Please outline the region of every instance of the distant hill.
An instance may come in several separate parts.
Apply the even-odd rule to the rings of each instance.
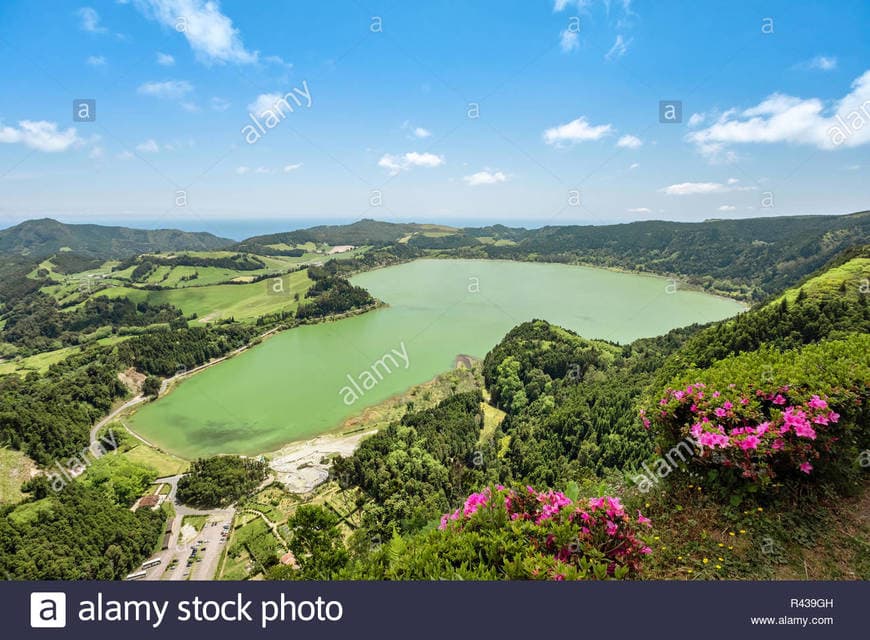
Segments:
[[[695,222],[646,221],[600,226],[584,225],[548,226],[536,229],[512,228],[501,225],[473,228],[455,228],[435,225],[403,224],[364,220],[348,225],[327,226],[251,238],[237,245],[236,249],[269,254],[271,246],[283,244],[292,246],[311,241],[337,245],[385,245],[401,243],[423,255],[435,254],[474,258],[489,258],[589,264],[606,267],[675,275],[713,292],[757,301],[795,284],[824,265],[843,250],[870,242],[870,211],[844,215],[789,216]]]
[[[256,248],[271,245],[285,244],[291,246],[311,242],[335,245],[352,245],[356,246],[369,245],[381,246],[398,242],[408,235],[426,233],[445,233],[449,235],[461,233],[460,229],[436,224],[394,223],[364,219],[348,225],[324,225],[295,231],[251,237],[240,243],[235,249],[245,251],[256,252]]]
[[[65,224],[49,218],[30,220],[0,231],[0,254],[37,258],[51,256],[63,250],[103,259],[127,257],[147,252],[191,250],[213,250],[232,246],[233,241],[205,232],[188,232],[171,229],[145,230],[116,226],[105,226],[93,224]]]

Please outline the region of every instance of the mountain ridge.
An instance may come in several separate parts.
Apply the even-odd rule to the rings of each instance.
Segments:
[[[0,231],[0,254],[10,254],[32,257],[47,257],[66,250],[80,254],[107,259],[127,257],[153,251],[214,250],[231,246],[234,241],[206,232],[188,232],[170,228],[160,229],[137,229],[118,225],[112,226],[93,224],[66,224],[51,218],[39,218],[25,221]]]

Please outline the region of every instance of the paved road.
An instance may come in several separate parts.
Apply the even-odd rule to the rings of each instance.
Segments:
[[[177,484],[181,476],[177,475],[158,479],[154,482],[170,484],[170,492],[165,500],[171,500],[176,510],[176,516],[172,525],[169,547],[151,558],[161,558],[161,563],[155,567],[148,569],[145,580],[161,580],[173,559],[177,560],[177,566],[166,574],[165,580],[209,580],[214,578],[223,547],[226,542],[221,535],[224,526],[231,527],[235,511],[233,506],[226,509],[202,510],[189,507],[177,502],[176,498]],[[180,540],[182,520],[187,515],[203,515],[209,517],[202,530],[190,540]],[[193,544],[201,549],[201,560],[188,567],[187,561],[191,554]],[[200,539],[203,543],[197,544]]]

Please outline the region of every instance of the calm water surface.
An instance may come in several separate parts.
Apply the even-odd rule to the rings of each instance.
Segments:
[[[390,306],[358,317],[288,330],[237,357],[189,378],[164,398],[143,407],[131,418],[131,427],[157,445],[187,458],[222,453],[254,454],[273,450],[285,443],[326,432],[362,410],[450,368],[459,353],[482,357],[515,325],[537,317],[568,328],[585,337],[627,342],[637,338],[658,335],[675,327],[727,318],[743,309],[737,302],[692,291],[670,292],[666,279],[566,265],[467,260],[423,260],[360,274],[352,279]],[[387,353],[394,353],[390,374],[380,365],[372,366]],[[348,375],[359,385],[359,392],[351,386]]]

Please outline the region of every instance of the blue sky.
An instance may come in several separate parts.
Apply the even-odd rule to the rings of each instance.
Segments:
[[[217,219],[391,219],[477,223],[488,220],[531,225],[847,212],[868,208],[870,157],[870,5],[866,2],[715,2],[560,0],[389,2],[275,2],[183,0],[3,1],[0,13],[0,226],[31,217],[128,222],[147,219],[189,227]],[[73,99],[96,99],[95,122],[72,122]],[[682,101],[681,123],[659,122],[661,100]]]

